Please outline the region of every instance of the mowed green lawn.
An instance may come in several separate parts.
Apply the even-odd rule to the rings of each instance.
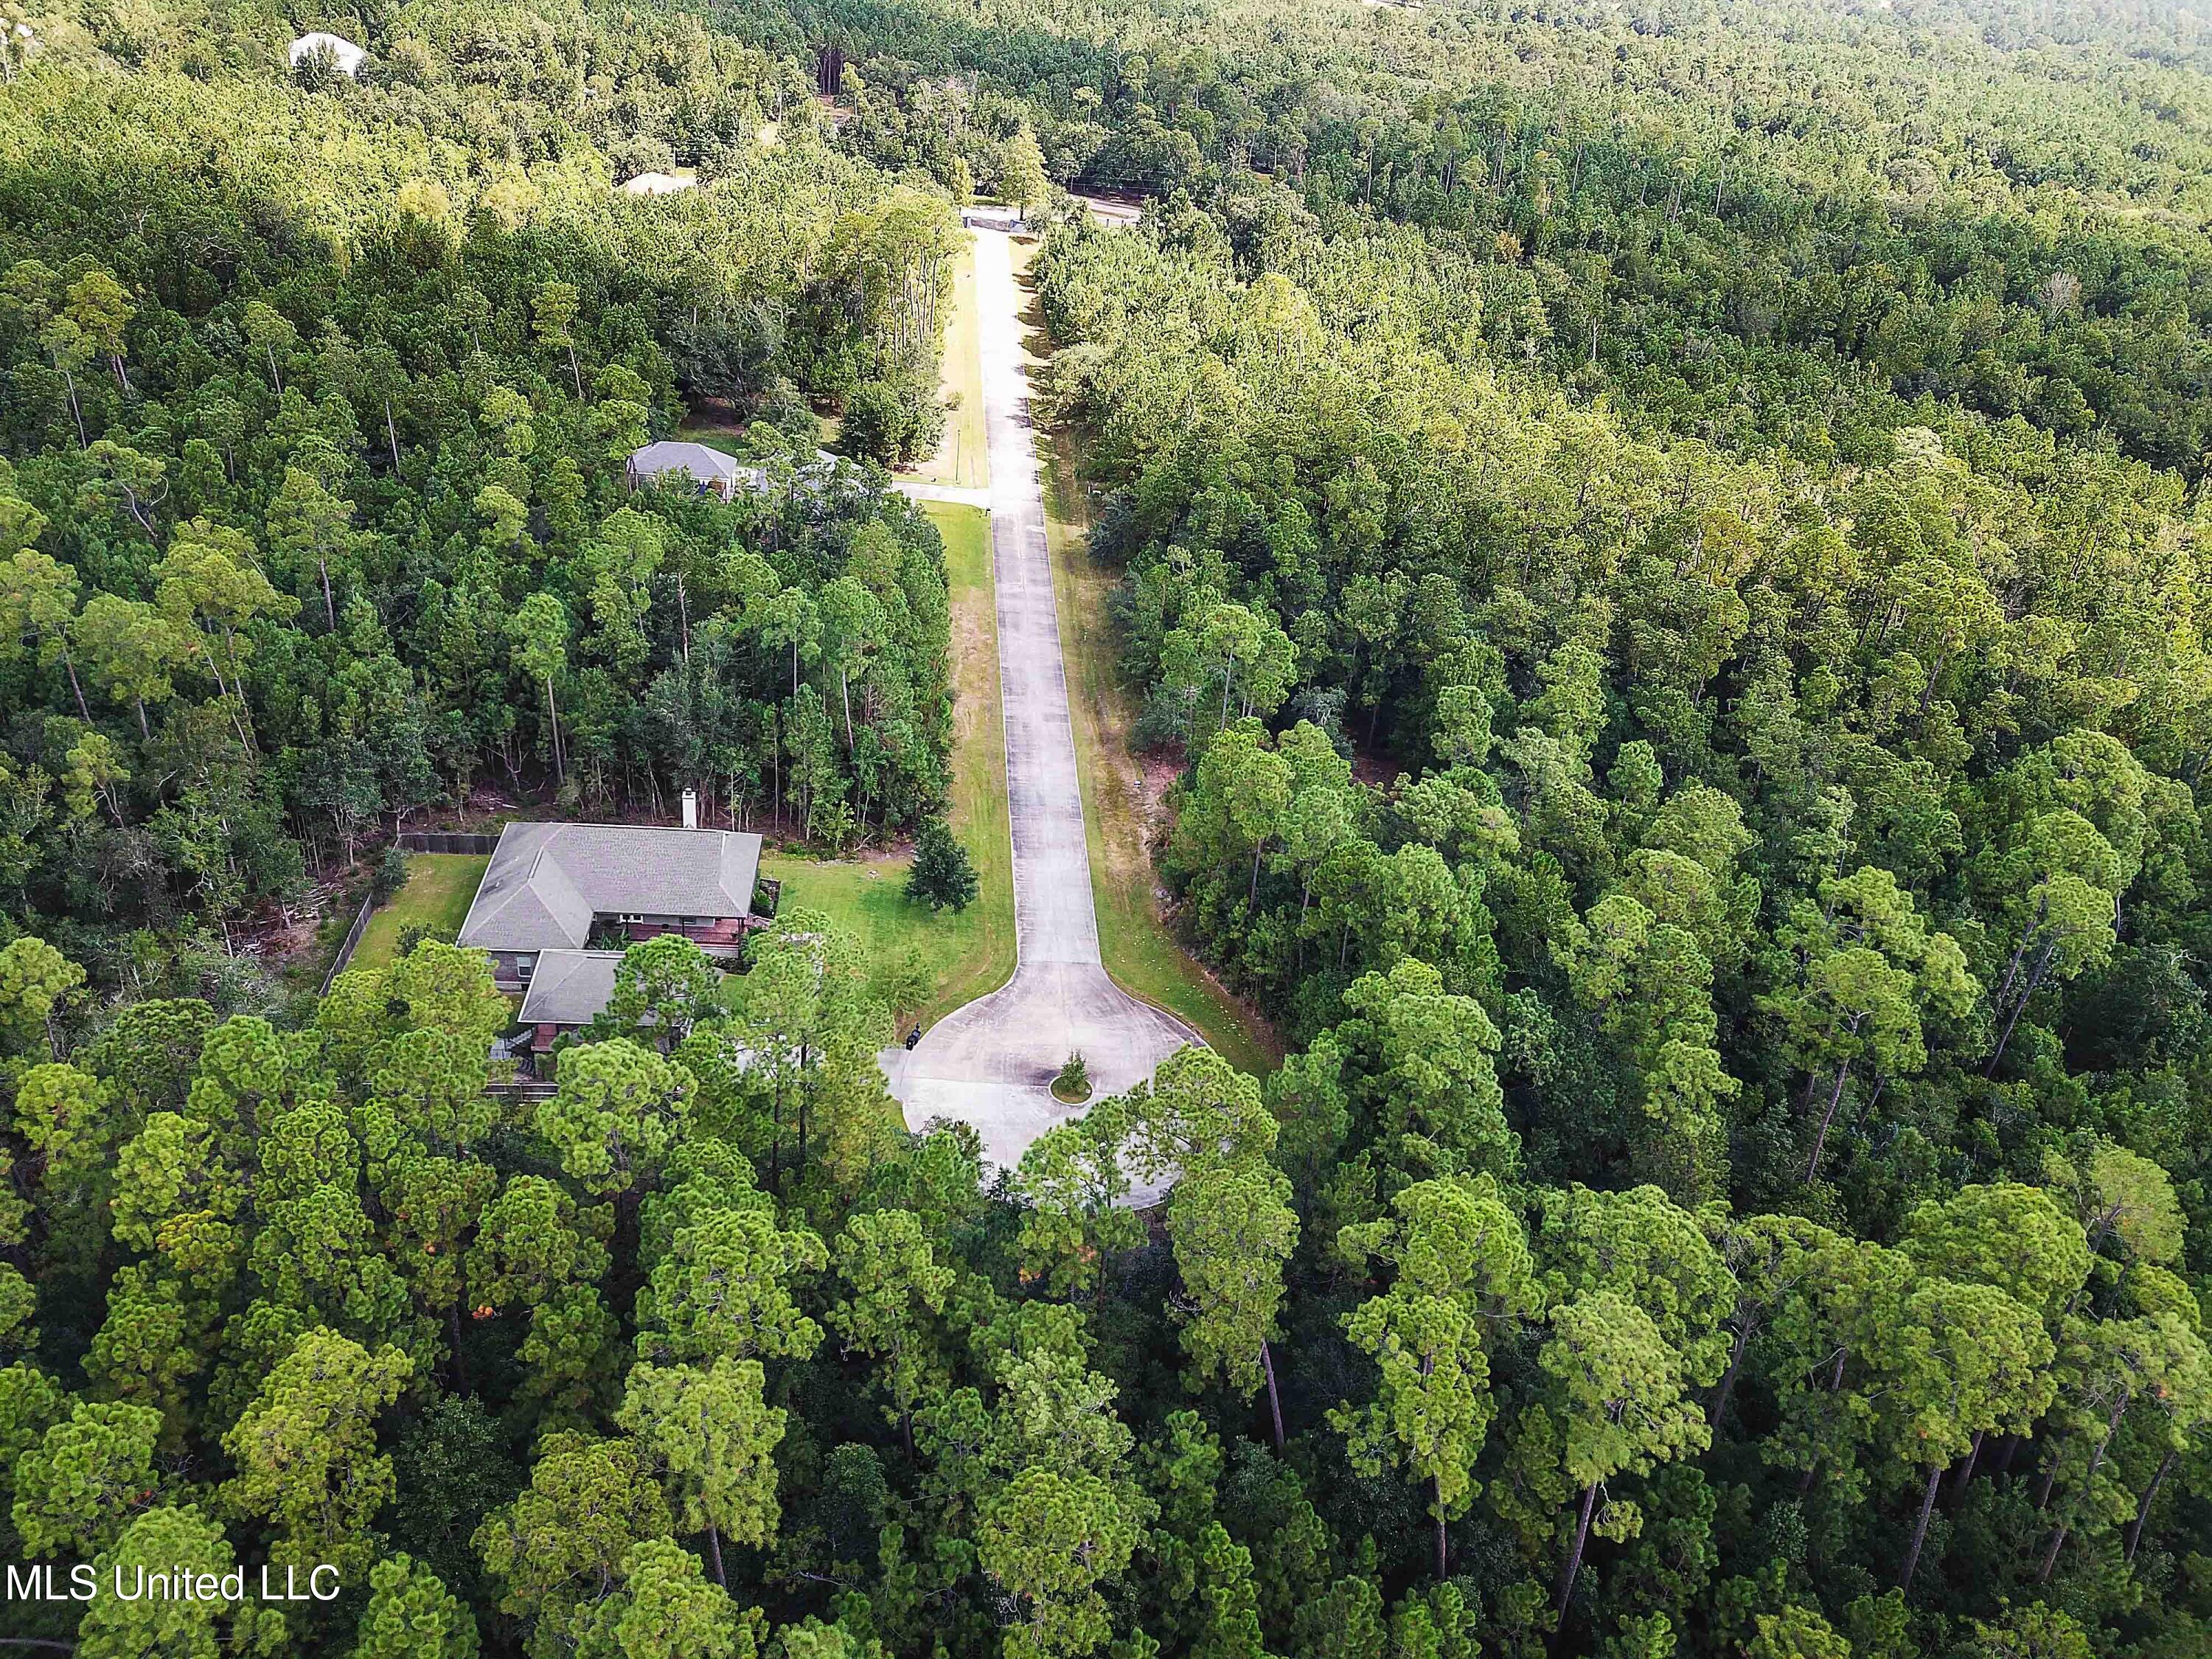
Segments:
[[[951,295],[943,345],[940,396],[947,406],[945,433],[937,453],[902,475],[923,481],[972,488],[988,487],[988,477],[984,403],[981,382],[979,330],[975,310],[975,279],[973,233],[963,233],[961,250],[952,262]]]
[[[781,912],[803,908],[826,912],[835,925],[856,933],[876,963],[895,963],[918,949],[936,984],[921,1016],[925,1024],[1000,986],[1015,966],[1015,935],[1003,723],[1000,702],[988,515],[979,509],[951,503],[922,503],[944,539],[952,612],[955,714],[951,828],[971,857],[979,878],[979,898],[963,912],[932,912],[904,896],[907,858],[830,862],[774,853],[763,856],[763,873],[781,882]]]
[[[969,853],[979,877],[979,898],[960,919],[975,928],[975,945],[941,990],[933,1017],[996,988],[1012,975],[1016,957],[1010,817],[996,633],[995,592],[988,513],[954,503],[922,504],[944,539],[953,629],[954,743],[951,826]]]
[[[359,968],[381,968],[395,958],[401,933],[410,924],[420,923],[449,943],[459,929],[489,860],[486,855],[413,853],[407,854],[407,881],[392,900],[371,916],[350,966]]]
[[[690,410],[672,436],[678,441],[699,443],[738,460],[745,460],[751,457],[746,437],[747,421],[726,419],[712,411]],[[816,412],[817,445],[824,449],[833,448],[842,430],[842,419],[837,416]]]

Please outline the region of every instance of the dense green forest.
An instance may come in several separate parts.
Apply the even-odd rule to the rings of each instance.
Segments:
[[[2212,1022],[2206,1012],[2212,681],[2203,639],[2212,258],[2212,35],[2168,5],[1316,4],[1252,0],[775,0],[679,11],[474,6],[291,16],[131,5],[16,14],[0,97],[0,524],[10,538],[0,635],[0,1559],[152,1571],[337,1566],[331,1603],[0,1602],[0,1632],[94,1655],[1111,1659],[2188,1659],[2212,1648]],[[1185,939],[1292,1042],[1265,1080],[1193,1050],[990,1171],[961,1125],[907,1133],[876,1063],[891,1028],[864,953],[823,915],[788,913],[726,984],[681,940],[640,945],[550,1091],[486,1092],[507,1009],[480,958],[433,941],[289,1003],[241,990],[222,943],[378,840],[391,814],[496,789],[580,811],[653,811],[693,784],[722,812],[838,846],[929,819],[945,793],[948,621],[937,538],[870,465],[929,448],[952,199],[1019,185],[1030,140],[1054,184],[1152,198],[1133,232],[1053,207],[1031,270],[1056,350],[1037,400],[1077,454],[1140,743],[1173,769],[1158,864]],[[735,501],[621,490],[621,457],[707,399],[771,482]],[[362,74],[284,70],[295,24],[363,40]],[[639,202],[613,181],[672,167],[701,187]],[[814,459],[823,412],[854,462]]]
[[[1480,316],[1448,299],[1443,330],[1472,330],[1702,436],[1862,459],[1887,390],[2032,419],[2060,434],[2100,432],[2133,454],[2196,475],[2205,443],[2208,149],[2203,23],[2170,7],[1703,4],[1283,8],[1261,0],[1211,5],[787,0],[787,10],[727,15],[731,26],[773,43],[850,38],[861,74],[860,139],[887,163],[990,179],[1007,128],[1030,121],[1059,182],[1206,200],[1253,170],[1290,185],[1317,211],[1420,227],[1450,292],[1480,291]],[[1265,264],[1266,219],[1214,200],[1249,272]]]
[[[436,9],[358,85],[339,74],[283,77],[282,31],[99,40],[142,68],[118,75],[62,29],[9,90],[0,136],[0,356],[6,378],[0,580],[1,890],[107,983],[198,990],[240,922],[267,917],[398,815],[489,789],[590,811],[662,811],[689,786],[730,823],[776,822],[835,845],[924,817],[945,791],[947,608],[936,533],[866,465],[909,442],[908,406],[936,408],[938,316],[954,228],[942,195],[825,149],[799,69],[672,21],[611,32],[585,18]],[[729,404],[735,446],[768,467],[771,486],[728,504],[679,489],[625,495],[623,458],[673,426],[686,397]],[[875,412],[861,465],[823,466],[811,401]],[[613,179],[682,149],[708,182],[672,199],[618,197]],[[148,939],[194,936],[207,941],[155,966]]]

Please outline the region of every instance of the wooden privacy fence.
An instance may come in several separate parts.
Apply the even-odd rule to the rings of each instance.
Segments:
[[[322,981],[319,994],[327,996],[336,977],[346,968],[356,951],[369,920],[375,908],[375,899],[373,892],[365,897],[347,933],[337,954]]]
[[[512,1079],[494,1079],[486,1083],[484,1092],[501,1099],[518,1103],[533,1103],[553,1098],[558,1093],[556,1083],[532,1078],[519,1078]]]
[[[398,844],[405,851],[489,855],[495,850],[499,838],[496,835],[428,831],[404,831],[398,836]]]
[[[489,855],[495,850],[499,837],[495,835],[432,831],[404,831],[397,837],[398,846],[404,851]],[[377,903],[374,890],[364,899],[334,960],[323,979],[319,994],[327,995],[335,978],[349,966]]]

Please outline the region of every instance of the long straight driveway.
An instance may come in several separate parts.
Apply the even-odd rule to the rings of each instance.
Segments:
[[[1055,1101],[1048,1085],[1073,1051],[1086,1056],[1097,1098],[1119,1092],[1150,1075],[1164,1058],[1197,1038],[1176,1019],[1124,994],[1102,968],[1098,936],[1021,334],[1021,297],[1012,270],[1011,239],[1004,226],[976,223],[975,293],[989,465],[996,612],[1012,827],[1018,966],[1006,987],[943,1018],[912,1051],[888,1051],[885,1069],[911,1128],[943,1115],[975,1124],[991,1161],[1012,1165],[1038,1133],[1082,1110]]]

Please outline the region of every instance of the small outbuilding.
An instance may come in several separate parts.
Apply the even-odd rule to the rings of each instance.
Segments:
[[[289,63],[295,70],[313,58],[326,54],[333,68],[350,77],[356,76],[367,54],[365,49],[343,37],[326,32],[313,32],[296,39],[289,48]]]
[[[742,463],[724,453],[698,443],[662,440],[645,446],[630,454],[625,466],[625,481],[633,490],[644,483],[679,476],[689,477],[700,492],[711,490],[729,501],[740,488],[756,490],[766,488],[766,469]]]
[[[696,178],[649,170],[625,180],[618,187],[622,192],[634,196],[664,196],[693,189],[696,185]]]

